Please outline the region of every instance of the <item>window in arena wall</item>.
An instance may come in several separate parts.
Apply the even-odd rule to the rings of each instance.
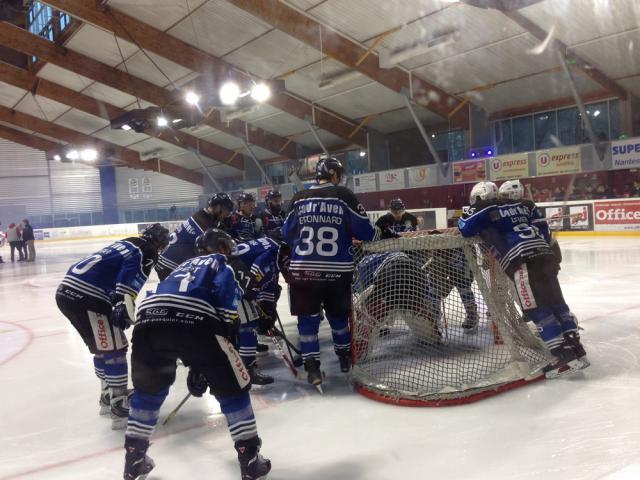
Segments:
[[[532,116],[528,115],[523,117],[519,117],[512,119],[513,152],[521,152],[534,150],[533,123]]]
[[[616,98],[615,100],[609,100],[609,129],[610,139],[614,140],[619,138],[621,134],[620,127],[620,121],[619,102]]]
[[[552,139],[557,136],[557,116],[556,111],[549,111],[547,112],[543,112],[535,115],[534,119],[535,149],[553,148],[558,145]]]

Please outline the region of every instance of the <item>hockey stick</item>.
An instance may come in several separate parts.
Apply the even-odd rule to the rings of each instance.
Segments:
[[[274,325],[273,329],[280,334],[286,345],[289,352],[290,358],[294,359],[291,351],[292,349],[297,355],[301,355],[301,350],[296,347],[286,336],[284,332],[284,328],[281,320],[276,309],[275,313],[275,317],[280,327],[279,331]]]
[[[191,396],[191,393],[188,393],[173,411],[167,416],[162,425],[166,425],[178,412]]]
[[[272,330],[268,330],[268,335],[276,347],[280,352],[284,361],[287,365],[295,378],[298,378],[298,371],[294,365],[291,359],[284,350],[281,345],[276,338]]]

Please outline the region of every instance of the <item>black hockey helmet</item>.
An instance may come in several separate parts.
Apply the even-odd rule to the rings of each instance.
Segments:
[[[254,202],[254,204],[256,200],[252,193],[244,192],[243,192],[238,196],[237,201],[238,205],[248,202]]]
[[[208,204],[209,207],[221,206],[231,211],[233,210],[233,203],[231,199],[227,193],[221,192],[222,193],[217,193],[210,198]]]
[[[165,250],[169,244],[169,240],[170,234],[169,230],[158,223],[156,223],[146,228],[140,236],[152,245],[158,252]]]
[[[264,199],[266,204],[268,204],[273,200],[277,198],[282,198],[282,193],[277,190],[274,189],[267,192]]]
[[[234,241],[227,233],[220,229],[214,228],[210,228],[196,238],[195,245],[195,250],[198,255],[205,255],[213,253],[220,253],[229,254],[234,251],[236,246]]]
[[[316,181],[318,182],[321,180],[326,180],[330,181],[334,173],[340,178],[344,175],[345,170],[343,164],[337,158],[333,157],[323,157],[316,163]]]
[[[399,212],[403,210],[405,210],[405,205],[403,201],[399,198],[395,198],[397,199],[392,199],[389,204],[389,210],[393,212]]]

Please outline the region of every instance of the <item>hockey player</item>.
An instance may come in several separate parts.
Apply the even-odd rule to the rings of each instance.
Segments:
[[[261,217],[263,230],[265,235],[276,240],[281,240],[281,228],[284,222],[286,216],[282,207],[282,194],[276,190],[270,190],[265,196],[265,201],[266,207]]]
[[[393,237],[388,232],[399,233],[411,231],[416,231],[418,222],[416,217],[406,211],[405,206],[402,200],[398,198],[391,200],[389,206],[390,212],[382,216],[376,221],[376,225],[382,232],[382,237],[386,238]]]
[[[217,228],[231,213],[233,209],[233,203],[226,193],[217,193],[210,198],[206,208],[195,213],[171,234],[169,247],[161,255],[156,266],[156,271],[160,280],[164,280],[169,274],[183,262],[191,258],[195,255],[194,247],[196,238],[209,228]]]
[[[244,241],[257,238],[262,235],[262,220],[257,218],[254,213],[256,202],[253,195],[245,192],[240,194],[237,201],[238,205],[238,210],[230,215],[225,221],[225,229],[234,240],[240,241]]]
[[[93,355],[95,373],[101,381],[100,415],[111,414],[113,429],[125,428],[128,411],[127,390],[128,370],[126,353],[128,346],[123,330],[131,324],[133,315],[131,306],[157,260],[159,252],[167,247],[170,232],[159,224],[154,224],[143,232],[140,237],[130,237],[114,243],[71,266],[57,290],[56,299],[58,307],[76,329]]]
[[[467,237],[479,234],[508,276],[514,280],[521,305],[528,318],[536,324],[542,338],[555,360],[544,369],[548,378],[587,367],[589,363],[578,335],[576,319],[565,302],[558,280],[559,263],[549,246],[550,235],[548,225],[533,202],[526,200],[511,202],[501,202],[497,199],[498,189],[493,182],[480,182],[473,187],[470,196],[470,209],[459,221],[459,228],[463,236]]]
[[[274,379],[259,372],[257,367],[256,354],[258,343],[256,329],[261,313],[275,314],[275,306],[280,288],[277,284],[278,274],[278,258],[280,250],[280,244],[266,237],[237,244],[228,258],[228,263],[234,270],[236,279],[243,292],[242,300],[238,307],[238,312],[240,321],[239,332],[239,353],[250,375],[252,385],[265,385],[273,383]],[[212,235],[219,235],[219,230],[210,229],[197,239],[196,246],[199,254],[203,254],[203,246],[208,243],[207,238]]]
[[[345,178],[344,169],[340,161],[332,157],[320,158],[316,166],[316,184],[309,189],[297,192],[292,199],[291,209],[282,228],[283,238],[291,248],[291,259],[289,269],[289,290],[291,315],[297,315],[302,354],[309,383],[319,387],[322,382],[318,334],[323,308],[331,327],[335,350],[338,356],[342,373],[350,370],[350,335],[348,319],[351,309],[351,286],[353,270],[352,240],[369,241],[376,237],[376,229],[370,222],[363,207],[352,192],[340,184]]]
[[[243,480],[263,479],[271,468],[271,463],[259,454],[261,444],[249,395],[250,377],[230,339],[236,335],[238,318],[237,309],[241,296],[241,291],[235,279],[233,270],[227,263],[226,256],[230,255],[234,247],[233,241],[225,232],[216,229],[205,235],[198,245],[208,253],[184,262],[172,274],[159,284],[157,290],[140,303],[132,340],[132,376],[134,387],[125,439],[125,454],[124,480],[143,479],[155,467],[154,463],[146,454],[150,439],[158,419],[160,409],[175,379],[177,358],[190,368],[187,380],[189,393],[200,398],[209,387],[226,417],[229,430],[237,451]]]

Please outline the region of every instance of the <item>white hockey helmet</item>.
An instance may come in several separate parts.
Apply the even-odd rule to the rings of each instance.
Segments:
[[[485,182],[480,182],[474,185],[470,193],[470,205],[474,205],[479,197],[480,200],[489,200],[496,199],[498,194],[498,189],[495,183],[487,181],[483,181]]]
[[[524,188],[519,180],[510,180],[506,181],[499,187],[498,194],[500,199],[507,200],[521,200],[524,195]]]

